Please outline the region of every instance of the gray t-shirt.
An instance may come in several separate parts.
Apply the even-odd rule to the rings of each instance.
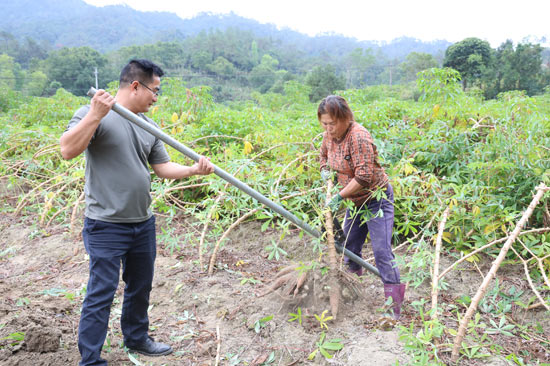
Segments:
[[[151,198],[150,194],[151,176],[148,164],[158,164],[168,162],[170,158],[162,142],[148,132],[133,124],[115,112],[110,111],[100,122],[85,152],[86,160],[85,174],[86,178],[85,188],[86,206],[85,215],[89,218],[103,221],[121,223],[131,223],[142,222],[153,216],[150,208]],[[76,112],[68,125],[67,130],[77,125],[88,112],[91,106],[84,106]],[[153,121],[140,114],[143,119],[156,126]]]

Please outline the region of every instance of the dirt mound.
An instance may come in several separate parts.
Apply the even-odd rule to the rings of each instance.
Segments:
[[[46,353],[47,352],[56,352],[60,346],[60,341],[62,332],[58,329],[52,328],[48,328],[33,326],[25,332],[25,342],[26,350],[30,352]]]

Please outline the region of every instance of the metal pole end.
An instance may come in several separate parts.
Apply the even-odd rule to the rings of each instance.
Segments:
[[[92,87],[90,87],[89,92],[88,90],[87,94],[89,97],[93,97],[96,94],[97,90],[96,88]]]

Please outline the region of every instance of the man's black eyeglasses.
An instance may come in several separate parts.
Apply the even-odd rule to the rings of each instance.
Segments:
[[[139,83],[154,94],[154,95],[158,97],[161,93],[161,90],[155,91],[153,90],[144,83],[143,82],[138,80]]]

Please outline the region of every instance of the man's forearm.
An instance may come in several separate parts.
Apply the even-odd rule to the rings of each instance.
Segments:
[[[151,165],[156,175],[161,178],[172,179],[180,179],[188,177],[196,174],[196,169],[192,166],[184,166],[177,163],[171,162],[166,163],[158,164]]]
[[[344,198],[348,198],[352,196],[356,193],[360,191],[364,187],[355,179],[353,179],[339,192],[343,199]]]

